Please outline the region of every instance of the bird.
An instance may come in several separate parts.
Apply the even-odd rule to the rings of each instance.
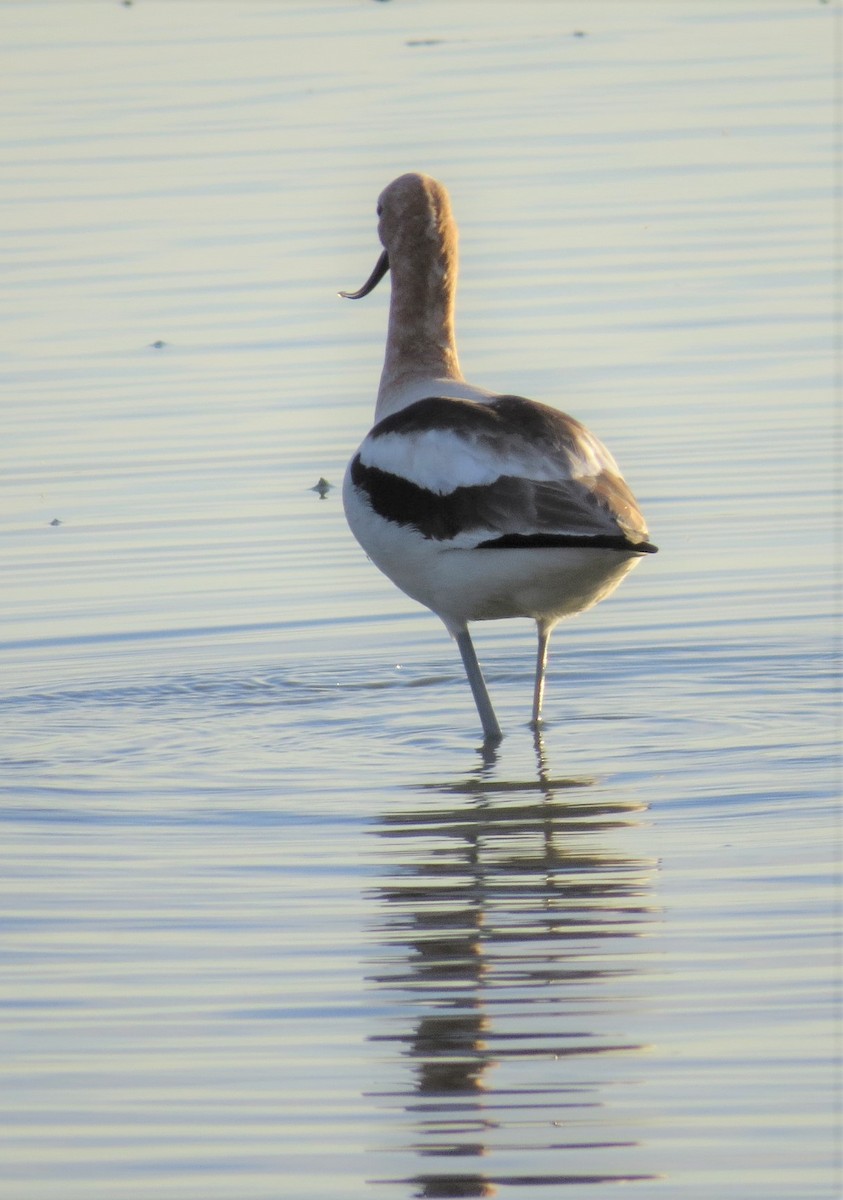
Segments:
[[[389,271],[391,294],[384,362],[376,400],[373,425],[348,464],[342,489],[347,525],[369,558],[397,587],[438,616],[457,644],[487,743],[498,743],[503,736],[468,629],[471,622],[515,618],[535,620],[538,638],[531,719],[535,731],[541,727],[550,634],[561,619],[589,608],[610,594],[643,556],[656,552],[643,516],[610,451],[582,423],[552,406],[516,395],[495,393],[466,382],[458,362],[454,319],[458,264],[458,233],[446,187],[427,174],[411,172],[394,179],[377,200],[378,233],[383,249],[369,278],[357,291],[337,293],[346,300],[366,297]]]

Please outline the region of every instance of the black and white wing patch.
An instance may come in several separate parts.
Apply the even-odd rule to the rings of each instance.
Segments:
[[[514,396],[500,396],[486,403],[437,397],[420,400],[378,423],[363,442],[350,467],[351,482],[381,519],[416,529],[422,536],[460,548],[490,548],[592,546],[644,553],[654,552],[642,515],[611,454],[584,426],[553,408]]]

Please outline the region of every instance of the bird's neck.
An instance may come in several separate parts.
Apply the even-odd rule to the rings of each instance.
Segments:
[[[436,256],[426,263],[419,263],[418,259],[407,264],[399,258],[392,272],[392,289],[386,351],[376,407],[376,419],[379,420],[418,398],[418,389],[426,379],[463,381],[455,345],[454,314],[457,265],[455,252]]]

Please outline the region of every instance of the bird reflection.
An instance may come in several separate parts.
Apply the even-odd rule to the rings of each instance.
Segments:
[[[395,843],[392,874],[376,894],[380,914],[374,934],[380,951],[369,978],[397,1007],[396,1027],[374,1033],[371,1040],[392,1044],[410,1068],[408,1084],[379,1099],[410,1117],[414,1139],[403,1147],[421,1167],[438,1159],[439,1170],[419,1169],[399,1180],[424,1198],[496,1196],[498,1187],[652,1179],[622,1170],[619,1155],[633,1143],[610,1136],[601,1120],[601,1086],[588,1070],[564,1068],[587,1056],[627,1054],[642,1049],[634,1040],[616,1034],[618,981],[634,971],[624,940],[640,935],[656,916],[650,900],[654,863],[609,848],[612,837],[640,821],[644,805],[613,794],[590,779],[552,778],[540,736],[536,735],[536,774],[527,779],[499,779],[497,753],[486,750],[478,768],[467,778],[432,786],[422,808],[383,814],[375,833]],[[453,1160],[491,1159],[502,1153],[542,1165],[541,1173],[517,1176],[492,1170],[457,1171]],[[606,1032],[605,1012],[612,1006],[612,1034]],[[587,1171],[595,1150],[602,1170]]]

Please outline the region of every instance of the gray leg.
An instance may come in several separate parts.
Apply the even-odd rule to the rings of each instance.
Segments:
[[[493,709],[468,629],[454,634],[459,649],[481,721],[486,740],[501,740],[502,733]]]
[[[540,621],[537,625],[538,633],[538,646],[532,714],[532,725],[535,727],[541,724],[541,715],[545,684],[545,675],[547,662],[549,641],[553,626],[546,627]]]

